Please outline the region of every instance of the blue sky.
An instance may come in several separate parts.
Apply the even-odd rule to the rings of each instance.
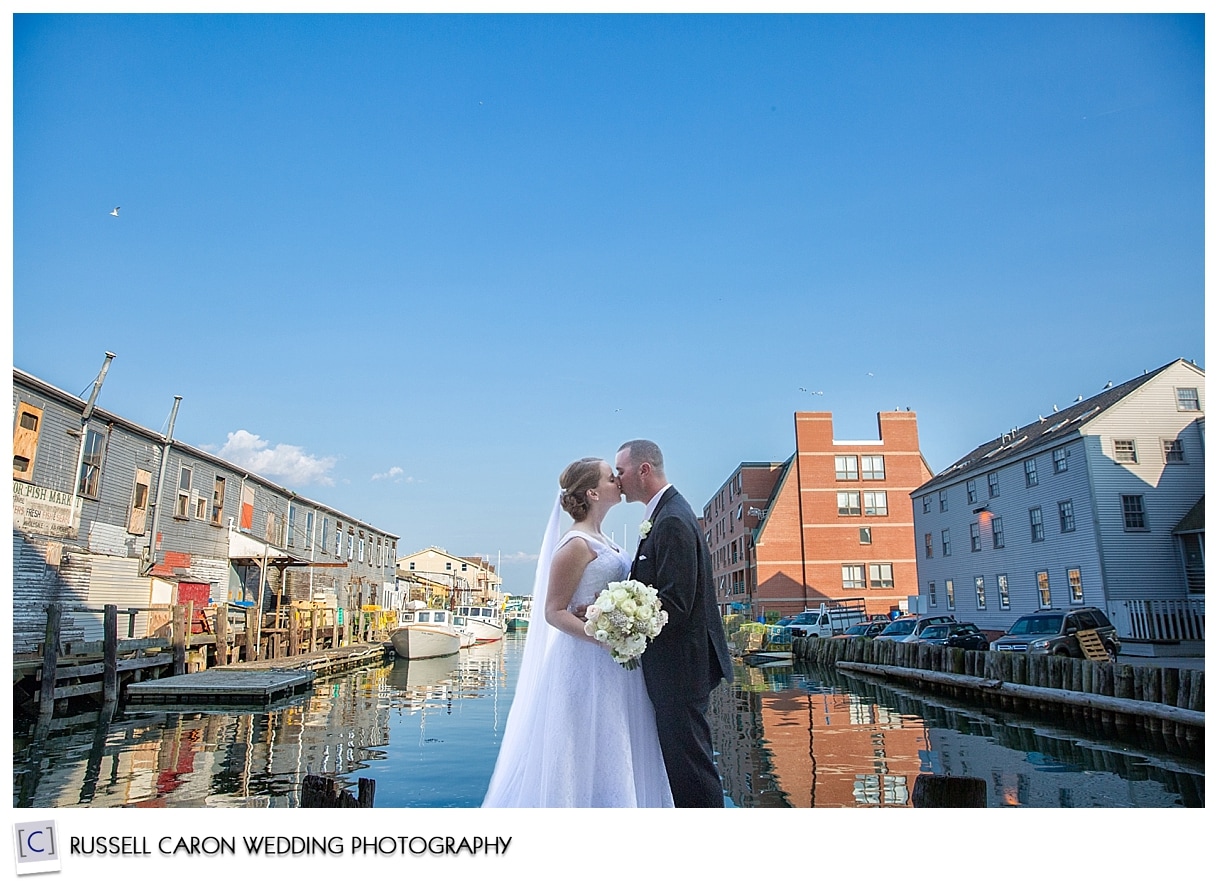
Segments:
[[[832,410],[838,439],[876,438],[876,411],[909,407],[917,412],[924,456],[936,472],[976,445],[1053,408],[1183,356],[1204,366],[1204,29],[1201,15],[833,16],[136,16],[18,15],[13,22],[13,364],[75,394],[87,391],[108,349],[116,353],[98,405],[153,428],[164,428],[175,396],[182,395],[174,437],[254,464],[267,477],[401,536],[402,553],[432,545],[502,561],[508,591],[530,591],[534,555],[563,465],[581,455],[612,456],[621,440],[651,436],[667,453],[670,478],[699,509],[741,460],[783,460],[792,453],[795,410]],[[643,506],[622,504],[605,528],[633,533]]]

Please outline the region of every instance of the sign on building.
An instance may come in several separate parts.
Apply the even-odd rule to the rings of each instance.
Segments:
[[[75,538],[79,528],[80,506],[73,511],[71,494],[20,481],[13,481],[14,517],[13,525],[15,529],[26,533],[52,537]]]

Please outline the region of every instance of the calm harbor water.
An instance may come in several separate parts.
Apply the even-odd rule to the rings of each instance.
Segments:
[[[493,767],[512,696],[524,638],[512,636],[500,643],[475,647],[448,658],[355,671],[320,683],[290,704],[254,713],[132,709],[105,725],[59,730],[35,744],[19,722],[14,733],[14,805],[18,807],[214,806],[296,807],[304,774],[332,774],[352,786],[360,776],[376,780],[376,807],[473,807],[479,805]],[[991,807],[1195,807],[1204,805],[1204,762],[1157,754],[990,710],[798,665],[737,669],[737,683],[714,694],[712,725],[729,804],[736,807],[908,807],[916,775],[930,772],[983,778]]]

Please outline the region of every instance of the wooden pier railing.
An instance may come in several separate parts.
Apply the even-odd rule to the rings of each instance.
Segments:
[[[338,624],[334,609],[306,603],[265,614],[260,622],[255,608],[221,604],[195,610],[191,602],[182,604],[119,608],[115,603],[100,607],[47,603],[45,636],[40,653],[14,656],[14,675],[18,706],[23,684],[29,699],[25,712],[34,711],[41,720],[63,715],[75,699],[93,700],[107,706],[119,701],[124,682],[191,673],[234,663],[283,658],[351,644],[355,630],[368,630]],[[61,630],[65,613],[82,613],[102,614],[102,640],[63,641]],[[144,612],[166,623],[157,627],[153,636],[134,636],[136,618]]]

